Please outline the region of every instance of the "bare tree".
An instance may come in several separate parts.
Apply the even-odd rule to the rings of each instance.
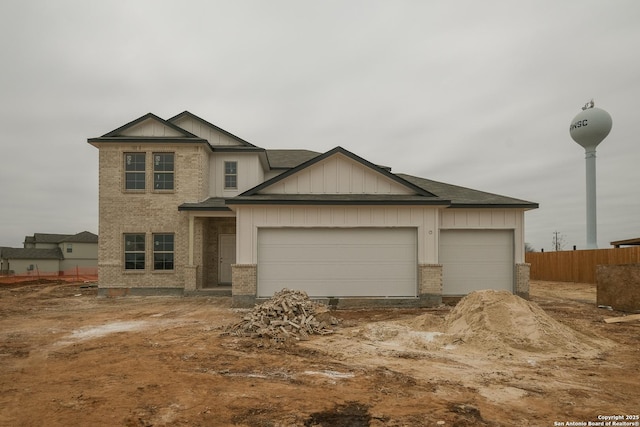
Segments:
[[[525,243],[525,252],[536,252],[536,250],[530,243],[526,242]]]
[[[553,250],[557,251],[561,251],[565,248],[566,242],[564,237],[560,232],[556,231],[553,233],[552,246]]]

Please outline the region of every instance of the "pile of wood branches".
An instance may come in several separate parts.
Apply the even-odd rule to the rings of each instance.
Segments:
[[[337,320],[328,314],[329,310],[327,306],[310,300],[306,292],[297,290],[284,289],[274,294],[272,298],[259,305],[255,306],[249,313],[245,315],[242,321],[228,327],[224,330],[223,335],[232,335],[244,337],[254,337],[268,338],[279,343],[290,340],[309,340],[309,335],[316,334],[324,335],[334,333],[330,326],[337,324]]]

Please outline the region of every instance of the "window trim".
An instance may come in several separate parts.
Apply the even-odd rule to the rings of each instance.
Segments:
[[[224,175],[223,180],[224,190],[238,190],[238,161],[224,161]],[[236,186],[227,186],[227,178],[233,178]],[[227,172],[227,166],[234,165],[235,167],[235,172]]]
[[[123,160],[124,178],[123,187],[124,191],[129,192],[142,192],[146,191],[147,184],[146,181],[147,157],[146,152],[123,152]],[[127,156],[139,156],[141,155],[144,159],[141,164],[144,166],[144,170],[127,170]],[[126,178],[130,175],[135,175],[139,177],[141,175],[143,179],[141,180],[135,180],[132,182],[137,183],[142,182],[143,188],[128,188],[128,184],[129,180]]]
[[[175,191],[175,152],[152,152],[153,187],[153,191],[166,193]],[[156,170],[156,157],[161,155],[172,155],[172,170]],[[171,188],[156,188],[157,183],[156,178],[157,175],[171,176]],[[165,180],[160,182],[165,183]]]
[[[152,272],[171,272],[175,271],[175,233],[163,232],[156,233],[152,233],[152,253],[153,259]],[[156,250],[156,236],[171,236],[172,240],[171,245],[171,250]],[[156,268],[156,254],[171,254],[171,268]],[[161,263],[165,264],[168,262],[164,259]]]
[[[125,272],[142,272],[146,271],[147,267],[146,258],[146,251],[147,247],[146,243],[146,233],[134,232],[130,232],[126,233],[123,233],[123,252],[123,268]],[[127,268],[127,263],[131,261],[127,261],[127,254],[142,254],[142,268]],[[127,250],[127,236],[142,236],[142,242],[136,241],[132,242],[136,245],[142,243],[143,247],[142,250]],[[136,259],[133,261],[134,265],[140,263],[140,259]]]

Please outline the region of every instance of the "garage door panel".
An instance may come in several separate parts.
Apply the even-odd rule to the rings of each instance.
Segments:
[[[286,228],[282,229],[259,229],[258,234],[258,296],[269,296],[285,287],[304,290],[311,296],[362,296],[405,296],[412,297],[417,295],[417,229],[394,228],[310,229]]]
[[[308,264],[300,262],[287,264],[288,271],[285,277],[292,279],[293,278],[306,281],[310,280],[314,277],[321,277],[327,280],[337,280],[342,278],[353,280],[360,280],[362,277],[362,269],[366,269],[371,271],[375,270],[377,278],[390,280],[399,279],[416,276],[411,271],[416,268],[412,263],[404,263],[402,266],[397,263],[385,262],[359,262],[361,263],[327,262],[325,263],[319,262]],[[282,264],[278,263],[262,263],[260,266],[260,273],[267,276],[274,276],[282,271]],[[371,280],[371,277],[366,277],[361,280]],[[401,269],[406,274],[399,274]]]
[[[513,291],[514,277],[513,230],[442,230],[440,236],[440,262],[443,266],[443,295],[465,295],[476,290],[487,289],[496,289]]]
[[[263,253],[261,258],[263,262],[286,260],[291,263],[298,261],[305,262],[310,259],[314,259],[318,260],[322,259],[328,262],[340,262],[348,259],[352,262],[370,262],[372,254],[384,255],[386,259],[392,262],[405,260],[408,258],[412,258],[415,248],[404,245],[360,245],[356,244],[348,245],[329,245],[325,244],[321,245],[305,244],[298,245],[286,244],[278,244],[276,245],[270,245],[269,250]]]
[[[510,251],[503,247],[492,245],[483,246],[479,245],[471,246],[472,247],[461,245],[455,245],[444,251],[443,252],[445,256],[449,255],[456,259],[466,260],[464,262],[492,262],[503,263],[506,257],[510,257]]]

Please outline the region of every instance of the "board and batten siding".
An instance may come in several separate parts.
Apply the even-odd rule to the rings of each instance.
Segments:
[[[199,137],[207,140],[211,145],[218,146],[237,146],[242,145],[239,141],[216,129],[190,117],[183,117],[173,122],[178,126]]]
[[[258,229],[263,227],[276,228],[294,227],[299,228],[312,227],[317,228],[398,227],[412,227],[417,229],[417,259],[420,264],[437,263],[437,226],[439,214],[439,210],[433,207],[337,206],[238,206],[237,211],[237,264],[257,264]]]
[[[184,135],[178,131],[167,126],[151,118],[150,118],[130,128],[123,130],[122,134],[123,136],[138,137],[180,137]]]
[[[343,155],[334,155],[272,185],[260,191],[261,194],[413,194],[414,192],[405,186],[362,164]]]
[[[514,263],[524,263],[524,209],[444,209],[441,214],[440,230],[453,229],[512,229],[514,233]]]

